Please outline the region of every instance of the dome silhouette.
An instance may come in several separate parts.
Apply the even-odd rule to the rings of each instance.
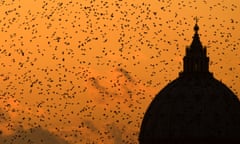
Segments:
[[[206,47],[203,47],[198,34],[199,27],[196,22],[194,29],[195,33],[193,37],[193,40],[190,46],[186,48],[186,54],[183,59],[184,63],[183,68],[183,72],[180,72],[179,77],[170,83],[157,94],[146,111],[142,123],[139,136],[139,140],[140,144],[163,143],[204,143],[208,142],[215,143],[240,143],[240,103],[236,95],[224,84],[214,78],[212,73],[209,72],[209,59],[207,56],[207,52]]]

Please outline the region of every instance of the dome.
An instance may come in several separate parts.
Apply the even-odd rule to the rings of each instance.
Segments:
[[[169,84],[162,90],[158,93],[150,105],[143,119],[139,140],[144,143],[145,142],[149,144],[150,142],[172,140],[202,140],[207,139],[214,140],[239,138],[240,126],[240,105],[238,100],[231,90],[222,83],[210,76],[193,78],[189,77],[180,77]]]
[[[195,33],[192,44],[186,48],[186,55],[183,59],[185,63],[183,67],[184,71],[180,73],[179,77],[170,83],[157,94],[151,103],[146,112],[143,119],[140,131],[139,140],[140,144],[162,143],[177,142],[204,142],[209,141],[213,143],[236,141],[240,142],[240,103],[236,95],[224,84],[213,77],[213,74],[208,71],[209,59],[206,55],[206,48],[202,46],[196,28],[197,24],[194,26]]]

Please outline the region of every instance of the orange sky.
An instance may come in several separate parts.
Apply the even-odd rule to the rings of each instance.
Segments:
[[[240,10],[240,4],[238,0],[206,1],[193,1],[161,0],[143,1],[137,0],[131,1],[123,0],[119,1],[95,0],[78,2],[77,0],[67,1],[51,0],[47,1],[39,0],[16,0],[14,1],[0,1],[0,8],[0,93],[0,129],[2,133],[0,141],[6,139],[8,143],[10,138],[22,131],[39,126],[43,129],[55,134],[58,139],[71,144],[89,142],[108,143],[125,143],[136,142],[143,115],[155,94],[172,80],[178,77],[178,73],[182,70],[182,58],[185,53],[185,47],[190,44],[194,33],[193,29],[195,16],[199,16],[200,39],[207,48],[210,59],[210,71],[214,73],[215,78],[223,81],[236,95],[240,96],[240,55],[240,33],[240,20],[239,16]],[[50,136],[42,138],[48,140]]]

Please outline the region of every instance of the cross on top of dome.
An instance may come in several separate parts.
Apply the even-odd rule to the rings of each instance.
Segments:
[[[199,28],[199,26],[197,24],[199,20],[198,17],[196,17],[194,18],[196,23],[195,24],[194,29],[196,33],[198,32]]]

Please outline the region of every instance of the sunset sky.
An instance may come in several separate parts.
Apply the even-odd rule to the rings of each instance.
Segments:
[[[0,143],[58,143],[77,144],[90,142],[99,143],[137,143],[140,126],[144,113],[151,101],[158,92],[171,81],[177,78],[183,67],[182,59],[185,54],[185,47],[191,44],[195,22],[194,17],[198,17],[200,39],[203,45],[207,47],[208,55],[210,59],[210,70],[216,79],[220,80],[224,83],[240,98],[240,0],[214,0],[210,1],[204,0],[199,1],[195,0],[153,0],[149,1],[133,0],[118,0],[114,1],[108,0],[47,0],[1,0],[0,5]]]

